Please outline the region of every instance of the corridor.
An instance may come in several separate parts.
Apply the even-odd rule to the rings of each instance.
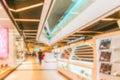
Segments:
[[[3,80],[69,80],[67,79],[58,72],[57,73],[56,64],[55,62],[42,62],[41,66],[38,62],[37,58],[33,58],[32,56],[29,56],[26,61],[21,64],[23,65],[21,65],[13,72],[7,77]]]

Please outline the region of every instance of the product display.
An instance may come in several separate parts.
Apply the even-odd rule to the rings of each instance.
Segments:
[[[109,62],[111,57],[111,52],[106,51],[102,51],[100,55],[100,61],[104,61]]]
[[[57,62],[58,64],[58,71],[59,71],[67,76],[73,80],[92,80],[92,78],[93,70],[91,66],[93,66],[93,45],[90,43],[86,43],[88,44],[80,44],[75,46],[65,47],[61,48],[61,55],[59,55],[60,57],[59,56]]]
[[[110,74],[111,72],[111,64],[108,64],[102,63],[100,68],[100,72],[107,74]]]
[[[72,50],[71,48],[68,48],[64,49],[61,55],[61,58],[68,59],[69,59],[70,55],[70,54]]]
[[[119,70],[120,66],[120,60],[119,55],[120,57],[120,52],[119,48],[120,46],[119,42],[120,40],[120,36],[118,35],[113,35],[115,36],[110,36],[102,37],[98,39],[97,40],[97,45],[98,43],[97,48],[98,50],[97,51],[99,59],[97,63],[98,63],[98,64],[99,72],[98,70],[100,80],[119,80],[120,78],[120,68]]]
[[[99,48],[100,50],[105,49],[109,49],[110,48],[111,40],[109,39],[103,39],[105,40],[101,40]]]
[[[85,45],[76,46],[75,50],[74,48],[74,53],[76,53],[72,56],[72,60],[76,60],[89,62],[93,62],[93,49],[92,45],[84,44]]]

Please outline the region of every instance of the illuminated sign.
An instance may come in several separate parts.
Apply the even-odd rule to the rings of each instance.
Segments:
[[[8,56],[8,29],[6,28],[0,28],[0,58],[7,58]]]
[[[67,44],[70,44],[78,41],[85,40],[86,37],[84,36],[82,36],[73,40],[68,41]]]

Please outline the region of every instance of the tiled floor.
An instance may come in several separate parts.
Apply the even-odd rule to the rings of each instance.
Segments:
[[[18,67],[16,71],[13,72],[6,78],[3,80],[67,80],[67,79],[57,72],[56,67],[56,63],[47,63],[43,62],[42,65],[39,65],[38,60],[31,57],[29,57],[27,61],[23,62],[23,64],[19,67]]]

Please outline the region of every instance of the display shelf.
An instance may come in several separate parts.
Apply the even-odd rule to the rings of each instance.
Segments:
[[[73,80],[93,80],[92,76],[93,74],[93,67],[94,69],[93,64],[93,57],[94,59],[93,54],[93,47],[91,43],[87,44],[82,44],[71,46],[66,48],[62,47],[64,48],[61,48],[61,55],[58,56],[60,56],[57,60],[58,66],[58,70],[65,75],[66,75]],[[69,54],[69,58],[65,58],[64,59],[63,54]],[[83,71],[83,72],[85,74],[79,73]]]
[[[65,48],[62,50],[62,54],[60,56],[61,59],[69,59],[72,49],[70,48]]]
[[[96,53],[97,53],[96,57],[97,57],[96,59],[97,63],[96,61],[97,65],[97,72],[96,70],[97,74],[97,80],[120,80],[120,57],[119,59],[120,53],[120,43],[119,45],[120,37],[120,33],[118,30],[118,32],[114,32],[107,34],[105,34],[98,36],[97,35],[94,39],[96,40]]]
[[[59,60],[58,65],[59,68],[67,69],[67,65],[69,65],[65,62],[60,62]]]
[[[84,67],[78,66],[71,64],[69,64],[69,70],[74,73],[82,77],[87,78],[84,80],[92,80],[92,70]]]
[[[93,62],[93,49],[92,45],[88,44],[90,45],[85,44],[83,45],[76,46],[76,48],[74,50],[74,54],[71,59],[74,60],[82,61]]]
[[[57,59],[58,61],[67,62],[68,62],[68,59]]]
[[[73,64],[79,66],[83,66],[83,67],[92,69],[93,67],[93,63],[81,61],[70,60],[72,61],[69,61],[69,64]]]
[[[104,80],[120,80],[120,77],[115,76],[113,75],[109,75],[101,73],[100,74],[101,78],[100,76],[99,80],[103,79]]]

